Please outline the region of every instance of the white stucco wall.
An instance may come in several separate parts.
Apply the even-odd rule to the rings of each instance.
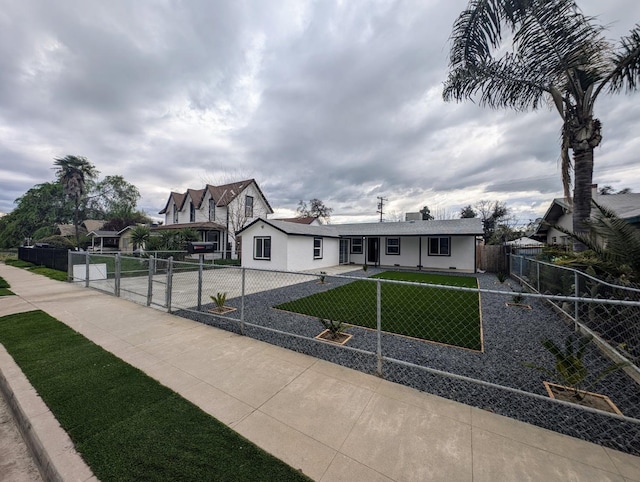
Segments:
[[[400,255],[386,255],[386,249],[387,237],[380,237],[380,264],[386,266],[393,266],[397,264],[400,266],[409,267],[416,267],[419,263],[419,238],[415,237],[400,237]]]
[[[322,258],[318,259],[314,259],[314,237],[310,236],[289,236],[288,263],[288,271],[304,271],[312,269],[320,269],[338,265],[339,259],[339,240],[336,238],[323,238]]]
[[[264,222],[258,222],[242,233],[242,242],[243,246],[242,261],[242,266],[249,268],[277,270],[287,270],[287,236]],[[271,260],[266,260],[254,259],[254,237],[271,237]]]
[[[423,269],[449,269],[453,267],[458,270],[470,271],[475,272],[475,237],[471,236],[451,236],[451,256],[429,256],[428,237],[424,236],[422,240],[422,263]]]

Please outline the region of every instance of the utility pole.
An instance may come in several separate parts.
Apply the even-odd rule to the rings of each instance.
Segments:
[[[383,218],[384,210],[383,212],[384,202],[389,200],[381,196],[378,196],[377,199],[378,199],[378,203],[377,207],[378,207],[377,213],[380,214],[380,221],[382,224],[383,220]]]

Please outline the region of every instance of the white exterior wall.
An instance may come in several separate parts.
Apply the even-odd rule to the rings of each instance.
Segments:
[[[419,263],[419,237],[400,237],[400,255],[386,255],[386,237],[380,237],[380,264],[386,266],[393,266],[396,264],[406,267],[417,267]]]
[[[288,261],[287,266],[289,271],[303,271],[313,269],[320,269],[332,266],[339,265],[339,240],[336,238],[323,238],[322,255],[322,259],[314,259],[313,252],[314,240],[314,236],[289,236]]]
[[[423,269],[447,269],[454,267],[458,270],[462,270],[475,272],[475,237],[471,236],[451,236],[451,256],[429,256],[428,236],[422,237],[422,261]]]
[[[287,254],[288,250],[287,235],[267,224],[263,223],[257,223],[250,228],[242,233],[243,254],[242,257],[242,266],[249,268],[277,270],[287,270]],[[254,259],[254,237],[271,237],[271,260],[258,260]]]

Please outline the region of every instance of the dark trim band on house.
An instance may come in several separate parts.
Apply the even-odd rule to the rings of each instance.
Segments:
[[[265,237],[254,237],[254,247],[253,252],[255,260],[271,260],[271,239],[270,235]]]

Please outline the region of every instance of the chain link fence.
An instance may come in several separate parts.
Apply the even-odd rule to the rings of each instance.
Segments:
[[[512,259],[511,277],[503,280],[492,274],[454,275],[358,269],[345,274],[275,272],[151,258],[105,257],[81,253],[69,256],[70,277],[77,282],[212,326],[241,334],[388,379],[395,382],[619,450],[640,455],[640,372],[637,357],[614,340],[614,326],[624,326],[630,334],[638,322],[626,318],[640,309],[640,300],[615,289],[607,292],[599,279],[578,280],[577,289],[538,291],[551,283],[537,272],[549,268],[532,264],[527,258]],[[564,272],[553,275],[557,286],[571,287]],[[577,385],[580,401],[571,392],[553,385]],[[580,336],[593,334],[593,341],[582,346]],[[599,396],[584,395],[584,389]],[[609,370],[600,380],[598,374]]]

